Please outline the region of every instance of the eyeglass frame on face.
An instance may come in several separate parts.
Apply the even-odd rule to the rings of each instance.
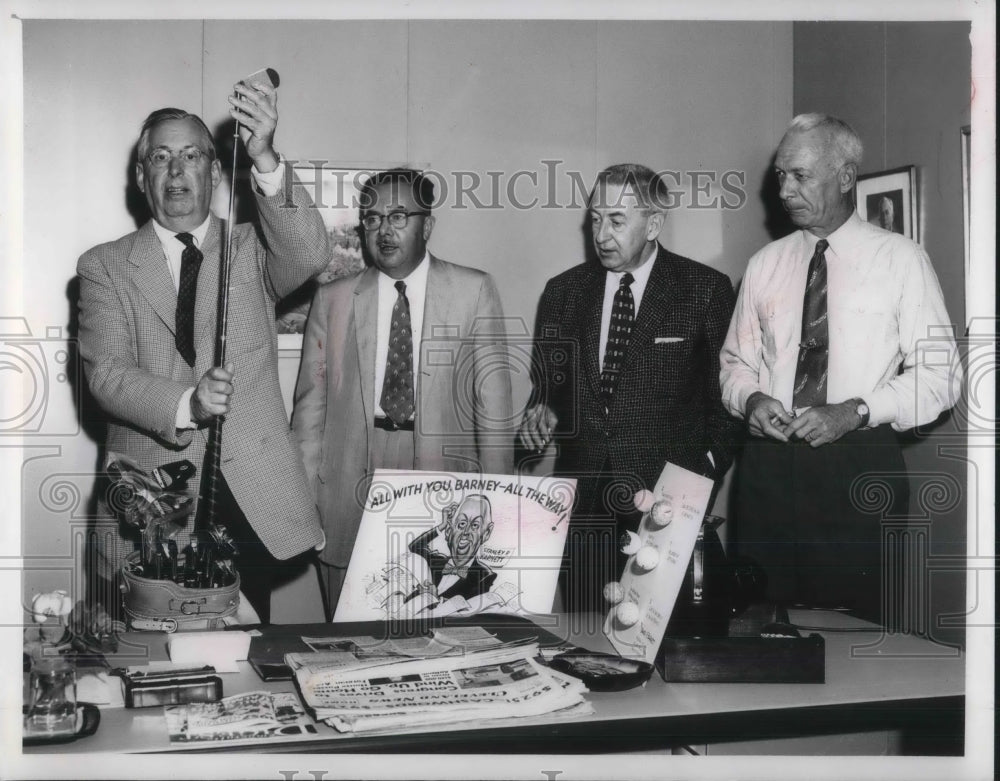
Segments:
[[[181,150],[172,151],[164,147],[159,147],[149,152],[145,158],[149,165],[157,169],[166,169],[174,158],[179,159],[184,168],[196,167],[204,159],[214,160],[214,156],[195,146],[190,146]],[[158,155],[161,159],[157,160]]]
[[[371,232],[377,231],[382,227],[384,220],[388,219],[390,227],[397,229],[404,229],[408,223],[409,217],[414,216],[430,216],[431,212],[428,210],[406,211],[400,210],[387,213],[389,214],[373,213],[366,214],[360,221],[362,226],[366,231]],[[377,219],[377,223],[368,226],[368,222]]]

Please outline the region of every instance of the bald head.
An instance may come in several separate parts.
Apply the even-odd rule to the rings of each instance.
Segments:
[[[460,503],[451,517],[445,531],[445,537],[454,561],[457,565],[465,565],[474,559],[480,547],[489,537],[493,529],[491,504],[485,495],[469,495]]]

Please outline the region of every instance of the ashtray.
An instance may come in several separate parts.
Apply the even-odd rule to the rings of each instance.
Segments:
[[[22,746],[65,743],[73,741],[79,738],[89,736],[95,733],[100,723],[100,711],[96,705],[89,703],[77,703],[76,710],[75,730],[62,732],[31,731],[27,717],[27,710],[24,711]]]
[[[652,664],[625,658],[616,655],[575,650],[565,652],[554,657],[549,664],[552,668],[582,680],[591,691],[601,692],[624,691],[644,684],[650,677],[654,668]]]

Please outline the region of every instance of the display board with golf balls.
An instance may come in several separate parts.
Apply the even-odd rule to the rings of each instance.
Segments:
[[[641,490],[635,496],[635,506],[643,513],[637,533],[628,533],[628,540],[623,543],[623,550],[629,557],[620,581],[606,584],[604,593],[610,608],[604,624],[604,633],[621,656],[653,663],[680,590],[711,495],[714,481],[668,462],[664,468],[653,490]]]

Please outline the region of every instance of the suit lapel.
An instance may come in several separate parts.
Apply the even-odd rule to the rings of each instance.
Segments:
[[[378,270],[373,266],[365,270],[354,291],[353,305],[354,322],[361,387],[362,403],[369,431],[374,425],[374,384],[378,298]]]
[[[200,268],[196,295],[195,316],[196,352],[199,366],[208,367],[214,363],[215,339],[217,328],[221,257],[221,243],[220,238],[221,222],[213,215],[202,248],[203,260]],[[233,266],[237,263],[237,254],[234,247],[232,255]]]
[[[606,273],[602,267],[591,271],[591,276],[580,292],[582,305],[580,310],[585,313],[580,331],[581,335],[581,356],[586,375],[595,393],[600,394],[601,367],[600,362],[600,335]]]
[[[176,330],[175,318],[177,293],[172,280],[165,255],[153,227],[152,221],[149,221],[138,230],[136,240],[129,254],[129,262],[137,268],[132,277],[135,285],[149,303],[153,310],[173,334]]]
[[[623,366],[623,370],[631,365],[641,350],[653,342],[658,327],[665,315],[673,309],[676,286],[671,281],[672,271],[666,251],[660,245],[644,292]]]
[[[453,311],[458,302],[453,299],[449,276],[445,271],[441,261],[432,255],[429,258],[429,265],[425,295],[424,314],[421,332],[421,340],[435,338],[432,329],[434,324],[445,324],[454,317],[449,316],[449,310]]]
[[[456,322],[455,311],[460,304],[452,288],[451,281],[442,264],[437,258],[430,256],[424,300],[424,311],[421,329],[421,352],[419,364],[419,377],[415,378],[418,406],[421,398],[432,398],[426,394],[434,394],[433,383],[435,375],[427,360],[423,345],[441,337],[441,334],[434,334],[434,327]],[[463,338],[468,338],[471,334],[459,334]]]

